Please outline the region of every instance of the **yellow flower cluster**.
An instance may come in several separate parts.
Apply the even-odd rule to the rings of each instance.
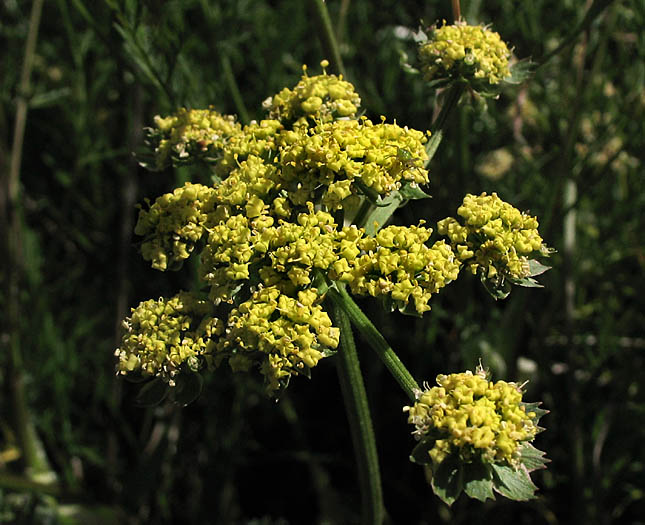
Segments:
[[[375,237],[359,237],[350,231],[345,233],[346,238],[341,240],[341,252],[345,255],[331,267],[330,278],[349,283],[352,293],[360,295],[388,296],[402,308],[413,300],[416,311],[420,313],[430,310],[429,301],[431,296],[458,276],[460,263],[455,257],[450,246],[443,241],[435,242],[430,248],[425,244],[433,231],[422,226],[414,227],[389,226],[379,231]]]
[[[269,112],[270,117],[284,122],[297,122],[306,123],[307,117],[316,121],[328,122],[338,118],[351,117],[355,116],[361,101],[352,84],[346,81],[340,76],[323,74],[310,77],[306,75],[306,67],[303,68],[304,73],[299,83],[292,89],[286,88],[264,102],[264,106]],[[324,60],[321,64],[324,68],[329,64]]]
[[[226,177],[238,166],[240,162],[252,156],[260,158],[265,158],[277,150],[276,137],[283,128],[281,121],[269,119],[258,122],[253,121],[248,125],[244,126],[239,133],[231,135],[227,143],[218,153],[217,163],[215,166],[215,173],[222,178]]]
[[[154,122],[156,127],[148,130],[148,138],[155,149],[156,169],[162,169],[170,165],[172,160],[186,160],[190,157],[202,157],[211,156],[225,145],[230,137],[241,132],[241,125],[235,122],[234,116],[222,115],[211,109],[191,109],[181,108],[173,115],[166,117],[156,116]]]
[[[214,339],[223,333],[223,322],[214,316],[213,305],[208,301],[201,300],[186,292],[182,292],[170,299],[149,300],[141,303],[131,310],[131,315],[123,323],[125,330],[120,347],[115,354],[118,358],[117,370],[120,375],[139,370],[146,375],[152,375],[162,377],[173,385],[173,378],[185,362],[190,370],[196,371],[211,360],[215,349]]]
[[[510,75],[509,64],[510,51],[497,33],[481,26],[472,26],[462,22],[452,25],[444,25],[432,31],[429,41],[420,47],[419,54],[427,80],[462,77],[474,79],[485,79],[490,84],[496,84]]]
[[[437,386],[417,392],[417,400],[413,406],[403,408],[409,413],[408,422],[417,428],[413,433],[418,440],[428,436],[436,438],[434,445],[428,452],[435,466],[452,454],[458,454],[461,460],[468,461],[478,458],[488,462],[505,462],[516,467],[519,460],[518,448],[521,444],[534,438],[538,430],[533,420],[536,414],[532,412],[527,412],[522,402],[522,390],[517,384],[503,381],[493,382],[487,380],[486,373],[479,369],[475,375],[471,372],[436,376]]]
[[[342,208],[344,199],[358,192],[355,185],[360,184],[383,196],[399,188],[403,180],[423,185],[428,182],[428,173],[422,166],[428,157],[423,145],[427,139],[423,132],[385,123],[374,124],[365,117],[358,120],[343,120],[321,123],[309,128],[299,127],[279,135],[283,183],[294,203],[300,205],[313,198],[318,188],[325,187],[320,202],[331,209]],[[401,158],[401,150],[416,160],[412,163]]]
[[[528,256],[534,253],[544,253],[546,249],[538,232],[538,222],[536,218],[522,212],[500,199],[496,193],[489,195],[483,193],[478,196],[467,194],[457,212],[462,221],[449,217],[438,222],[438,233],[448,236],[459,259],[470,268],[473,273],[479,272],[487,278],[508,277],[515,279],[521,279],[528,276],[530,271]]]
[[[233,371],[247,371],[256,361],[261,361],[260,369],[265,378],[267,390],[271,393],[287,383],[291,375],[306,373],[305,368],[314,368],[320,359],[328,355],[339,345],[339,329],[332,326],[331,320],[321,306],[315,304],[319,299],[316,288],[299,291],[296,299],[285,295],[276,287],[262,287],[254,293],[250,299],[242,303],[230,313],[224,338],[218,344],[218,362],[226,358]]]
[[[457,275],[460,264],[444,241],[426,246],[431,231],[421,227],[388,227],[372,239],[355,226],[338,226],[330,212],[342,209],[350,200],[384,198],[405,184],[427,184],[425,133],[399,126],[356,117],[360,99],[351,84],[334,75],[306,76],[292,89],[285,89],[265,103],[270,118],[241,127],[233,118],[208,110],[181,110],[167,118],[155,117],[156,128],[150,131],[157,169],[178,161],[205,160],[212,162],[216,183],[211,187],[188,182],[140,211],[135,233],[143,237],[142,254],[157,270],[176,269],[198,246],[202,247],[198,277],[209,287],[208,302],[223,320],[216,322],[218,330],[209,341],[208,354],[216,365],[226,360],[235,371],[259,365],[271,392],[284,385],[293,373],[305,373],[338,345],[338,334],[319,304],[322,300],[313,285],[318,273],[348,283],[355,293],[390,297],[399,308],[412,303],[419,313],[428,310],[429,297]],[[168,378],[162,367],[174,370],[182,363],[175,342],[195,327],[186,310],[171,334],[164,321],[143,325],[137,320],[152,308],[176,304],[172,300],[141,304],[128,322],[131,328],[120,349],[120,371],[139,369]],[[138,335],[152,340],[151,346],[133,344]]]
[[[215,203],[214,198],[216,189],[197,184],[186,183],[185,187],[177,188],[172,192],[158,197],[148,210],[140,209],[137,223],[135,227],[135,234],[144,237],[141,249],[143,258],[152,262],[152,267],[161,271],[174,267],[189,256],[195,245],[202,237],[208,225],[209,214],[214,210]]]

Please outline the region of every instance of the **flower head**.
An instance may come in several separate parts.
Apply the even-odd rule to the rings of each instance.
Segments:
[[[538,222],[536,218],[520,211],[499,198],[496,193],[489,195],[483,193],[478,196],[467,194],[457,212],[458,218],[449,217],[438,222],[438,232],[448,237],[457,256],[472,272],[481,274],[485,279],[503,279],[520,280],[531,275],[529,257],[534,254],[544,254],[548,252],[538,231]]]
[[[423,72],[428,80],[435,81],[442,79],[456,79],[460,78],[474,82],[483,81],[488,84],[496,84],[503,80],[510,75],[509,63],[510,51],[498,34],[483,26],[472,26],[462,22],[458,22],[453,25],[445,25],[432,29],[428,41],[423,43],[419,49],[419,54]]]
[[[292,89],[286,88],[264,102],[264,106],[268,110],[270,118],[279,120],[285,123],[292,123],[298,121],[306,124],[307,119],[326,122],[339,118],[353,118],[356,114],[361,101],[352,84],[346,81],[340,76],[323,74],[310,77],[306,74],[306,66],[303,66],[303,75],[299,83]],[[327,62],[323,61],[322,65],[325,66]]]
[[[147,300],[131,310],[131,314],[123,323],[125,330],[120,347],[115,354],[118,358],[117,370],[120,375],[138,370],[145,375],[161,377],[172,384],[173,378],[184,364],[194,371],[209,363],[214,349],[213,339],[223,333],[223,323],[214,314],[212,304],[187,292],[182,292],[169,299]]]
[[[486,373],[479,369],[475,375],[471,372],[436,376],[437,386],[417,392],[417,400],[413,406],[404,408],[408,413],[408,422],[415,426],[414,436],[418,440],[431,436],[432,446],[428,446],[428,454],[435,467],[453,454],[463,461],[482,460],[489,463],[504,463],[514,466],[519,465],[519,448],[523,442],[531,441],[539,430],[535,423],[536,413],[527,410],[522,401],[523,392],[519,385],[503,381],[493,382],[488,380]]]

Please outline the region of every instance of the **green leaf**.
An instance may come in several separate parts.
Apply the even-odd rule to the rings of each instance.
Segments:
[[[529,262],[529,277],[534,277],[542,274],[551,269],[551,267],[541,264],[538,260],[531,259]]]
[[[469,497],[483,501],[490,499],[495,499],[493,491],[493,476],[490,464],[486,464],[480,461],[476,461],[464,465],[463,481],[464,491]]]
[[[201,375],[197,373],[186,373],[178,377],[175,388],[173,389],[174,397],[174,402],[180,406],[184,407],[196,400],[203,390],[203,379]]]
[[[522,402],[521,405],[525,407],[526,414],[533,412],[537,415],[531,419],[536,424],[539,422],[540,418],[549,413],[549,411],[538,407],[543,403],[539,402],[527,403]]]
[[[411,183],[407,182],[398,190],[401,197],[407,200],[416,200],[428,198],[431,198],[431,196],[423,191],[416,183]]]
[[[517,62],[510,67],[511,76],[504,79],[503,82],[511,84],[520,84],[527,80],[533,73],[537,64],[533,62],[529,59],[524,59]]]
[[[534,498],[537,488],[531,480],[528,471],[522,466],[516,469],[504,464],[493,463],[492,467],[494,475],[494,490],[508,498],[517,501],[526,501]]]
[[[170,388],[168,384],[160,378],[155,378],[155,379],[144,385],[139,392],[134,403],[141,407],[146,407],[155,406],[162,402],[165,399],[169,392]]]
[[[521,279],[509,279],[513,284],[518,286],[532,288],[543,288],[544,286],[534,279],[530,277],[526,277]]]
[[[496,300],[505,299],[509,295],[511,291],[511,287],[510,283],[506,280],[502,278],[489,279],[483,274],[481,274],[481,280],[487,292]]]
[[[546,464],[551,461],[544,457],[546,453],[536,448],[528,442],[521,444],[520,450],[521,458],[520,460],[528,472],[546,468]]]
[[[409,458],[411,462],[417,464],[422,465],[426,465],[431,463],[431,458],[429,452],[434,446],[436,439],[434,436],[424,436],[419,442],[413,449]]]
[[[432,133],[425,147],[428,158],[425,164],[426,168],[436,153],[441,142],[443,137],[443,133],[441,129],[440,129]]]
[[[455,456],[449,456],[442,461],[434,471],[431,483],[434,492],[441,500],[450,506],[456,500],[463,490],[462,470],[460,460]]]
[[[396,194],[396,198],[388,205],[376,208],[369,214],[365,221],[365,226],[366,234],[372,236],[382,227],[386,224],[389,219],[394,212],[404,201],[404,200],[397,191],[392,194]]]

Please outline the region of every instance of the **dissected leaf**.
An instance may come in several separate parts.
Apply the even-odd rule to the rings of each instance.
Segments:
[[[535,497],[535,492],[537,488],[531,480],[527,469],[522,466],[516,469],[508,465],[493,463],[492,467],[494,475],[494,490],[508,498],[517,501],[526,501]]]
[[[138,406],[145,407],[155,406],[162,402],[168,394],[170,388],[168,384],[160,378],[156,378],[151,381],[142,387],[137,396],[135,401]]]
[[[511,76],[504,79],[504,82],[511,84],[518,84],[522,83],[528,79],[533,73],[537,64],[530,61],[530,59],[524,59],[517,62],[510,66]]]
[[[544,288],[539,282],[534,279],[530,277],[526,277],[521,279],[511,279],[512,284],[523,287]]]
[[[203,379],[201,375],[197,373],[187,373],[179,376],[176,381],[176,385],[173,390],[174,396],[174,402],[182,406],[186,406],[196,400],[202,392],[203,386]]]
[[[531,259],[529,262],[529,271],[530,269],[529,277],[534,277],[542,274],[551,269],[552,267],[541,264],[538,260]]]
[[[430,198],[431,196],[423,191],[417,184],[406,183],[398,190],[401,197],[407,200],[416,200],[421,199]]]
[[[410,461],[416,464],[422,465],[426,465],[431,463],[431,457],[429,456],[429,452],[434,446],[436,439],[434,436],[425,436],[413,449],[410,456]]]
[[[485,275],[481,274],[481,280],[487,292],[496,300],[505,299],[509,295],[511,291],[511,287],[510,283],[506,280],[502,278],[489,279]]]
[[[443,460],[433,472],[431,484],[434,492],[441,500],[450,506],[456,500],[463,490],[463,475],[462,466],[458,458],[454,456],[449,456]]]
[[[539,408],[542,403],[538,402],[528,403],[522,402],[522,406],[524,406],[527,413],[534,412],[536,415],[532,419],[535,424],[539,423],[540,418],[549,413],[549,411],[544,409]]]
[[[465,464],[463,470],[463,483],[464,491],[469,497],[484,501],[488,499],[495,499],[493,488],[493,475],[490,465],[479,461]]]
[[[520,447],[521,461],[525,468],[530,472],[537,470],[546,468],[546,464],[551,461],[544,457],[546,453],[536,448],[527,442]]]

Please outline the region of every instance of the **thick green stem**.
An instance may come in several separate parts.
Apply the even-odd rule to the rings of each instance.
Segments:
[[[358,468],[362,502],[362,522],[366,525],[381,525],[384,517],[384,510],[377,450],[367,398],[349,318],[344,310],[338,303],[334,302],[332,311],[335,322],[340,329],[340,350],[338,354],[337,367],[340,384],[349,424]]]
[[[325,57],[330,63],[330,68],[332,72],[346,76],[338,44],[324,0],[310,0],[310,4],[313,15],[314,15]]]
[[[378,330],[362,311],[343,287],[339,285],[327,291],[327,295],[333,303],[345,312],[353,324],[380,358],[411,401],[416,401],[416,391],[420,390],[418,384]]]

